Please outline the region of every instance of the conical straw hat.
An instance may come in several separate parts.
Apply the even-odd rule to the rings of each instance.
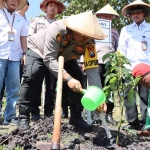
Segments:
[[[122,9],[122,13],[125,17],[130,18],[131,18],[130,13],[130,11],[133,9],[131,8],[135,8],[137,6],[143,6],[145,11],[145,18],[149,17],[150,15],[150,5],[149,5],[145,3],[141,0],[135,0],[135,1],[126,6]]]
[[[16,10],[16,11],[21,9],[22,8],[26,5],[26,0],[19,0],[19,4],[15,10]],[[0,9],[3,9],[5,7],[4,2],[4,0],[0,0]]]
[[[107,14],[115,16],[117,19],[119,16],[119,14],[109,5],[111,4],[108,4],[106,5],[98,11],[97,10],[96,15],[101,14]]]
[[[106,36],[103,32],[101,28],[99,23],[98,22],[96,15],[92,13],[92,11],[88,12],[86,12],[75,15],[73,15],[69,17],[64,19],[64,22],[67,27],[72,30],[86,36],[90,37],[90,38],[102,40],[106,38]]]

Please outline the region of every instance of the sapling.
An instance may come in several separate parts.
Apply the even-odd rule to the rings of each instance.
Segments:
[[[107,59],[107,61],[105,64],[106,73],[105,74],[105,85],[103,89],[104,93],[105,92],[107,99],[110,97],[111,93],[115,93],[118,99],[117,101],[118,101],[121,106],[121,116],[120,120],[118,124],[118,130],[117,134],[116,143],[118,146],[119,138],[119,134],[122,122],[124,107],[125,93],[125,89],[128,88],[130,89],[128,95],[128,99],[131,105],[132,105],[134,97],[139,97],[139,96],[136,90],[136,86],[140,79],[140,77],[134,78],[131,74],[131,70],[127,68],[127,65],[131,65],[128,59],[124,56],[118,52],[114,53],[110,53],[106,54],[103,56],[103,59],[104,63]],[[127,81],[129,82],[124,82]],[[115,98],[114,101],[116,100]]]

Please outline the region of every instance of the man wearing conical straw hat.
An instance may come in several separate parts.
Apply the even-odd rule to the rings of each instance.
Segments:
[[[6,110],[4,114],[4,125],[7,125],[11,123],[17,123],[16,116],[16,102],[17,102],[19,97],[18,97],[20,85],[20,76],[19,72],[20,68],[20,61],[21,57],[24,61],[26,57],[22,54],[27,51],[27,44],[26,37],[28,36],[26,24],[24,18],[19,14],[15,12],[15,11],[20,9],[24,7],[26,3],[26,0],[14,0],[16,1],[8,0],[0,0],[0,37],[1,35],[0,42],[0,94],[1,96],[2,85],[3,87],[3,83],[5,80],[6,90],[6,97],[7,103]]]
[[[127,68],[132,70],[137,64],[142,63],[150,64],[150,24],[146,23],[145,18],[148,18],[150,15],[150,5],[147,4],[142,1],[138,0],[137,0],[122,8],[122,13],[124,16],[133,20],[133,23],[124,27],[121,31],[118,47],[118,52],[119,50],[121,54],[125,55],[126,58],[128,58],[131,64],[127,66]],[[138,91],[140,98],[140,104],[141,120],[138,119],[138,114],[136,102],[136,98],[132,98],[132,105],[129,101],[127,97],[130,89],[126,89],[125,94],[125,99],[126,115],[128,123],[127,125],[122,128],[126,130],[131,129],[139,130],[145,125],[146,119],[146,112],[148,104],[148,96],[149,92],[148,89],[139,84],[138,85]],[[128,82],[130,81],[125,81]]]
[[[111,44],[101,43],[96,43],[96,49],[98,56],[99,69],[99,73],[101,81],[102,87],[104,87],[105,76],[104,75],[106,72],[105,67],[105,63],[102,59],[105,54],[115,52],[117,49],[118,45],[119,35],[117,31],[113,27],[111,30]],[[96,12],[96,16],[99,18],[112,21],[113,18],[118,18],[119,16],[119,14],[108,4],[102,8],[98,11]],[[108,100],[107,106],[106,117],[106,121],[111,124],[113,125],[117,125],[117,121],[114,120],[112,111],[113,113],[114,104],[112,100],[110,101],[109,102],[110,97]],[[112,92],[111,95],[113,94]]]
[[[83,119],[81,115],[82,110],[81,99],[83,95],[81,94],[82,88],[82,73],[78,65],[77,60],[80,56],[84,54],[86,49],[86,46],[92,44],[92,39],[104,39],[106,36],[102,31],[95,14],[91,12],[87,12],[71,16],[68,18],[56,21],[49,25],[49,27],[45,30],[43,30],[29,37],[28,44],[29,49],[27,53],[28,59],[33,52],[41,56],[47,68],[57,77],[58,75],[58,57],[63,56],[65,61],[64,65],[63,76],[64,86],[67,86],[67,90],[69,99],[70,110],[71,114],[69,122],[71,124],[78,128],[89,129],[92,127],[86,123]],[[18,127],[23,130],[29,129],[29,118],[30,110],[34,103],[31,99],[23,99],[20,96],[19,110],[21,110],[19,114],[19,120]],[[30,67],[36,65],[36,62],[27,62]],[[98,71],[96,75],[95,73],[92,79],[99,78]],[[20,92],[21,94],[22,88],[21,86]],[[97,62],[95,60],[94,64]],[[39,74],[41,73],[43,72],[39,72]],[[24,86],[26,85],[21,85]]]

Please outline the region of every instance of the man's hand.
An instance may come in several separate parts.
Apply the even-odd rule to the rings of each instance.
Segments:
[[[72,91],[81,93],[82,91],[82,87],[79,81],[73,78],[72,79],[68,81],[68,85],[69,87]]]
[[[106,113],[107,109],[107,105],[108,104],[104,103],[103,104],[97,107],[96,111],[98,111],[100,113]]]
[[[21,57],[21,65],[23,66],[22,70],[24,68],[26,59],[26,55],[23,55],[22,59]]]

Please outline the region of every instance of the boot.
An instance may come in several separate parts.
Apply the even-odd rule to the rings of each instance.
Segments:
[[[54,106],[48,107],[44,106],[44,116],[47,118],[49,118],[53,116],[53,114]]]
[[[69,122],[69,124],[74,125],[76,127],[84,129],[91,129],[91,125],[87,124],[83,119],[81,116],[82,109],[83,109],[81,105],[75,105],[77,106],[72,106],[70,107],[71,111],[71,116]]]
[[[68,106],[62,106],[62,118],[68,118]]]
[[[39,107],[37,106],[33,107],[32,106],[31,115],[32,115],[31,120],[33,121],[37,121],[41,118],[40,113]]]
[[[21,105],[20,103],[19,107],[19,111],[18,124],[17,125],[20,130],[27,130],[31,127],[29,126],[30,120],[29,118],[30,114],[30,107],[25,105]]]
[[[118,122],[115,120],[114,119],[112,115],[112,113],[108,113],[110,114],[106,114],[106,119],[107,123],[110,123],[112,125],[117,126]]]

